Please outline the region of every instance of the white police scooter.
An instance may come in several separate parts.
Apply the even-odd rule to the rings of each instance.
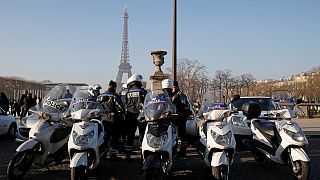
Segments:
[[[102,123],[96,119],[102,111],[100,104],[96,102],[96,100],[89,96],[88,92],[85,90],[80,90],[82,91],[77,91],[74,95],[69,108],[63,120],[74,121],[71,133],[68,143],[68,150],[70,158],[71,180],[77,180],[88,179],[88,173],[89,169],[94,169],[99,165],[100,159],[98,158],[102,157],[105,152],[104,141],[104,129]]]
[[[302,130],[299,125],[295,122],[291,120],[291,112],[287,109],[277,110],[271,111],[272,117],[259,117],[261,112],[261,108],[259,104],[255,103],[247,103],[243,105],[242,110],[244,114],[247,118],[251,120],[251,128],[253,136],[252,141],[252,152],[254,156],[257,161],[263,161],[268,159],[275,163],[280,164],[289,165],[292,171],[296,178],[300,180],[304,180],[308,178],[309,174],[309,158],[305,151],[308,142]]]
[[[233,161],[236,146],[236,142],[234,136],[230,122],[227,121],[230,112],[231,111],[227,110],[227,105],[219,99],[219,92],[209,92],[203,95],[203,99],[204,99],[199,115],[198,115],[201,120],[199,128],[200,140],[197,147],[200,153],[203,157],[205,162],[208,166],[212,168],[212,174],[215,179],[228,179],[230,171],[230,167]]]
[[[176,155],[177,151],[177,133],[175,127],[172,122],[170,122],[172,116],[176,111],[174,106],[166,93],[161,90],[157,90],[148,93],[145,99],[144,107],[142,112],[139,118],[144,120],[147,124],[144,136],[142,143],[142,151],[143,167],[145,179],[163,179],[168,172],[172,168],[173,159]]]
[[[57,163],[61,162],[64,158],[68,156],[67,148],[67,144],[70,133],[71,128],[61,121],[60,117],[61,113],[65,111],[68,107],[70,103],[70,99],[57,99],[65,93],[66,85],[58,85],[53,88],[47,95],[40,109],[33,112],[32,118],[33,116],[35,122],[32,122],[32,126],[28,126],[30,130],[28,128],[28,139],[24,142],[16,149],[16,153],[13,157],[9,163],[7,170],[8,177],[11,179],[18,179],[23,177],[29,170],[32,166],[32,164],[42,165],[48,165],[51,163]]]

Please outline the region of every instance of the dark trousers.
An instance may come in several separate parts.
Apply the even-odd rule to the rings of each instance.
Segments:
[[[116,151],[119,147],[119,143],[120,129],[117,123],[109,121],[102,121],[102,125],[103,123],[105,133],[104,138],[105,144],[107,149],[110,149],[111,154],[112,153],[116,153]]]
[[[13,115],[15,117],[17,113],[15,112],[17,111],[11,111],[11,115]]]
[[[146,130],[147,122],[143,121],[144,122],[138,122],[139,134],[139,139],[141,145],[144,137],[144,135]]]
[[[173,122],[177,129],[178,134],[177,135],[183,145],[187,143],[186,126],[187,118],[185,117],[178,116]]]
[[[138,122],[137,117],[138,119],[139,114],[130,114],[130,116],[126,116],[126,121],[125,119],[126,127],[126,138],[125,147],[125,151],[129,153],[133,151],[134,147],[134,146],[135,133],[138,126],[139,131],[139,140],[141,145],[143,139],[146,127],[146,122]]]
[[[133,151],[134,147],[134,142],[135,134],[138,124],[137,117],[138,119],[138,114],[131,114],[130,116],[126,116],[126,121],[125,119],[126,125],[126,136],[125,151],[129,153]]]
[[[27,115],[28,111],[29,110],[22,110],[20,118],[21,119]]]

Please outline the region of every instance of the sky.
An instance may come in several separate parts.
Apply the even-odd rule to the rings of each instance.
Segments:
[[[17,76],[30,80],[50,80],[54,82],[84,82],[89,84],[98,83],[105,87],[111,79],[115,81],[121,56],[123,25],[123,14],[126,6],[129,16],[129,56],[133,74],[142,74],[147,83],[151,74],[155,73],[150,52],[154,50],[164,50],[168,52],[163,69],[171,67],[172,52],[172,0],[28,0],[0,0],[0,76]],[[177,57],[198,60],[207,67],[208,76],[212,77],[217,70],[231,69],[233,75],[252,73],[258,80],[267,79],[275,79],[307,71],[314,67],[320,66],[320,0],[230,0],[226,1],[214,0],[177,0]],[[128,78],[124,76],[123,81]]]

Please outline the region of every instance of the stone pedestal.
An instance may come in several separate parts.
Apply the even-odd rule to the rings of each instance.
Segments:
[[[165,79],[169,78],[169,75],[166,75],[162,72],[161,67],[164,63],[164,55],[168,54],[167,53],[166,51],[152,51],[151,54],[153,58],[153,63],[154,63],[156,67],[154,75],[150,76],[151,84],[151,91],[160,89],[161,91],[161,81]]]
[[[169,77],[169,75],[162,74],[164,75],[156,75],[150,76],[151,84],[151,91],[155,90],[159,90],[163,89],[161,87],[161,81],[165,79],[168,79]]]

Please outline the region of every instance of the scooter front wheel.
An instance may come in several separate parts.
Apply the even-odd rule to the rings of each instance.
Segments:
[[[18,152],[14,155],[12,159],[9,163],[7,170],[7,174],[10,180],[11,179],[19,179],[26,174],[32,165],[33,161],[34,154],[32,150],[28,150],[26,151]]]
[[[72,167],[71,170],[71,180],[87,180],[88,178],[88,174],[89,168],[87,166],[81,165],[80,166]]]
[[[214,178],[214,179],[219,180],[228,180],[228,166],[223,164],[222,165],[214,167],[212,167],[212,174]]]
[[[147,169],[149,170],[144,170],[144,179],[147,180],[163,180],[165,179],[165,175],[161,169]]]
[[[297,160],[299,161],[295,161],[291,162],[291,166],[290,166],[293,173],[296,177],[299,180],[304,180],[308,179],[309,173],[309,162],[304,162],[306,161]]]

